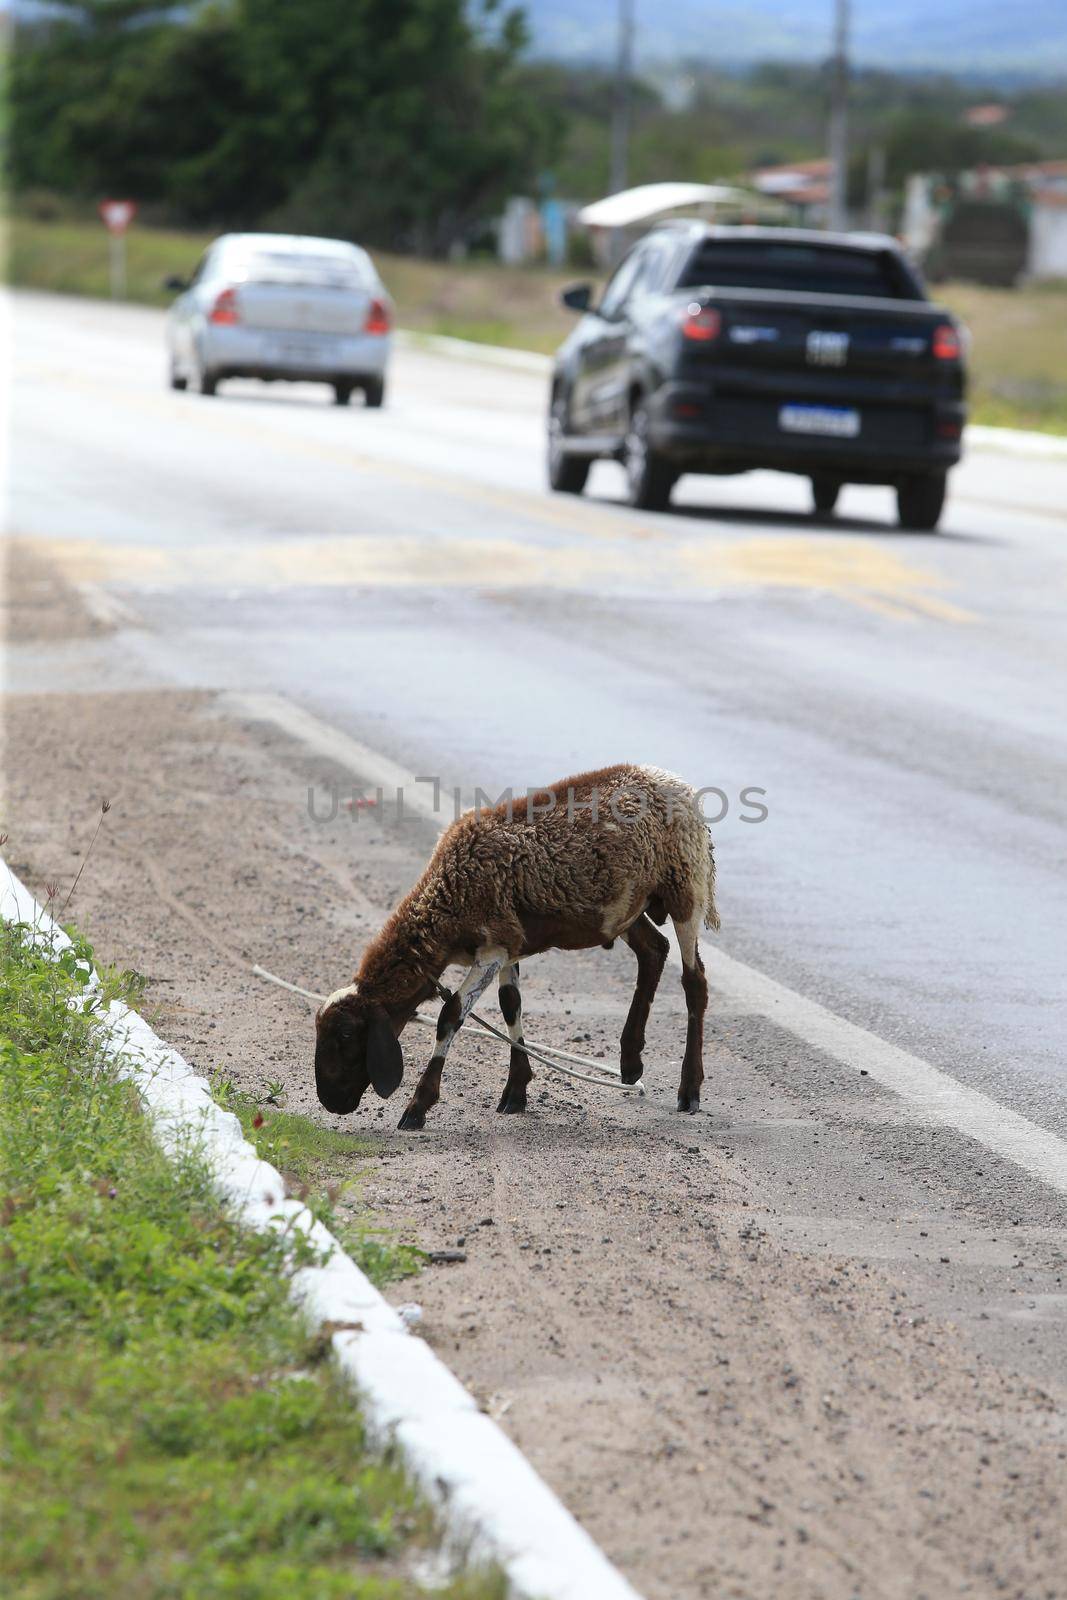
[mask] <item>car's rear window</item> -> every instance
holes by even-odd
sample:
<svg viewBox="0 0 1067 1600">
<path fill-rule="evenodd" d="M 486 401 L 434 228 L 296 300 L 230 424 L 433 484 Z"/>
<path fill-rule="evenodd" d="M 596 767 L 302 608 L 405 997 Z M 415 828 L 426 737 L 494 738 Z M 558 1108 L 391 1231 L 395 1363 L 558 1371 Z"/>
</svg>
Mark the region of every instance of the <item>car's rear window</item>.
<svg viewBox="0 0 1067 1600">
<path fill-rule="evenodd" d="M 368 263 L 357 256 L 347 257 L 307 252 L 258 251 L 240 256 L 235 263 L 242 277 L 249 282 L 305 287 L 349 289 L 367 287 L 371 275 Z"/>
<path fill-rule="evenodd" d="M 701 245 L 684 269 L 678 287 L 717 286 L 727 288 L 747 288 L 910 299 L 921 298 L 918 288 L 899 260 L 888 251 L 853 250 L 802 243 L 710 239 Z"/>
</svg>

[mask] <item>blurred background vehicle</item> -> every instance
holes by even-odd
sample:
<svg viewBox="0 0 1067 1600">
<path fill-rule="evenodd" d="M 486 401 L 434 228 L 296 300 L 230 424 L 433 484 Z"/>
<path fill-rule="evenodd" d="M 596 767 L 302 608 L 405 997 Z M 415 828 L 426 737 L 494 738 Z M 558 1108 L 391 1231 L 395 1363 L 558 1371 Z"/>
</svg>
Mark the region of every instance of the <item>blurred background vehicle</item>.
<svg viewBox="0 0 1067 1600">
<path fill-rule="evenodd" d="M 347 405 L 354 390 L 361 390 L 369 407 L 383 405 L 393 317 L 391 302 L 368 254 L 356 245 L 335 240 L 294 235 L 248 233 L 224 235 L 210 246 L 188 282 L 177 276 L 167 279 L 168 288 L 181 291 L 166 323 L 171 387 L 213 395 L 222 380 L 237 377 L 276 381 L 321 381 L 332 386 L 337 405 Z"/>
<path fill-rule="evenodd" d="M 962 333 L 948 311 L 928 302 L 921 280 L 891 237 L 818 233 L 795 229 L 713 227 L 685 220 L 654 228 L 627 254 L 595 306 L 588 283 L 564 290 L 564 303 L 586 314 L 557 356 L 551 384 L 548 449 L 549 479 L 556 490 L 580 494 L 594 459 L 622 460 L 631 505 L 662 510 L 682 473 L 730 474 L 762 467 L 811 477 L 814 511 L 829 515 L 845 482 L 892 484 L 902 526 L 928 530 L 936 528 L 944 503 L 947 470 L 959 460 L 965 413 Z"/>
</svg>

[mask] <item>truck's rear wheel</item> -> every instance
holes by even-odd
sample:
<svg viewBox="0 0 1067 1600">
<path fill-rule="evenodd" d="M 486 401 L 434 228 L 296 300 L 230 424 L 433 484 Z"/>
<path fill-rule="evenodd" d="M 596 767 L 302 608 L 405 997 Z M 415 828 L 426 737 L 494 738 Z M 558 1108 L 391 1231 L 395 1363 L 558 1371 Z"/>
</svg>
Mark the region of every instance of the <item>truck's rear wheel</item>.
<svg viewBox="0 0 1067 1600">
<path fill-rule="evenodd" d="M 903 528 L 919 531 L 931 531 L 937 527 L 943 509 L 946 491 L 946 478 L 944 474 L 926 474 L 906 478 L 897 486 L 898 521 Z"/>
<path fill-rule="evenodd" d="M 553 491 L 580 495 L 585 487 L 591 464 L 590 459 L 568 454 L 564 447 L 567 412 L 566 399 L 562 396 L 557 396 L 552 405 L 549 419 L 547 461 L 549 483 Z"/>
<path fill-rule="evenodd" d="M 822 473 L 811 476 L 813 509 L 816 515 L 829 516 L 835 509 L 842 486 L 841 481 L 827 474 Z"/>
<path fill-rule="evenodd" d="M 677 475 L 670 463 L 653 449 L 649 442 L 649 416 L 643 400 L 639 399 L 634 402 L 624 448 L 623 462 L 627 477 L 628 501 L 634 508 L 655 511 L 667 509 Z"/>
</svg>

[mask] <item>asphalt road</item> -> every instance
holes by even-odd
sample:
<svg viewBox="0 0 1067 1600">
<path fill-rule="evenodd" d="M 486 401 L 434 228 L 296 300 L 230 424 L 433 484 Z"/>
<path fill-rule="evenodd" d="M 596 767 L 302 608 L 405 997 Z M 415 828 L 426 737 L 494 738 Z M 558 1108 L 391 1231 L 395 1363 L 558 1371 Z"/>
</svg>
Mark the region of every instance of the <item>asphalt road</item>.
<svg viewBox="0 0 1067 1600">
<path fill-rule="evenodd" d="M 808 517 L 805 482 L 771 475 L 684 481 L 671 514 L 637 514 L 620 505 L 620 469 L 599 465 L 583 501 L 545 493 L 542 468 L 544 385 L 538 376 L 406 350 L 397 355 L 385 411 L 332 409 L 326 390 L 230 384 L 215 401 L 166 392 L 158 314 L 22 296 L 17 308 L 11 523 L 126 625 L 105 641 L 25 652 L 7 667 L 13 689 L 54 687 L 73 672 L 84 687 L 128 684 L 277 691 L 419 773 L 495 794 L 622 758 L 658 763 L 723 791 L 730 809 L 717 828 L 725 951 L 1053 1129 L 1067 1132 L 1067 876 L 1064 872 L 1067 462 L 975 452 L 957 474 L 942 532 L 930 537 L 897 531 L 888 490 L 848 489 L 833 523 Z M 765 822 L 739 800 L 744 789 L 764 790 Z"/>
<path fill-rule="evenodd" d="M 674 512 L 649 517 L 622 507 L 620 470 L 599 465 L 583 500 L 546 495 L 542 475 L 544 380 L 536 374 L 414 350 L 398 351 L 386 410 L 334 409 L 324 390 L 226 386 L 215 400 L 167 392 L 158 314 L 21 295 L 16 302 L 5 687 L 4 853 L 33 889 L 79 870 L 100 792 L 116 799 L 71 907 L 102 957 L 144 971 L 156 1026 L 199 1069 L 256 1089 L 280 1081 L 290 1108 L 313 1115 L 310 1006 L 251 977 L 252 960 L 323 991 L 347 981 L 363 943 L 424 862 L 440 818 L 330 811 L 330 789 L 404 772 L 494 796 L 623 758 L 666 765 L 727 798 L 716 836 L 723 932 L 706 946 L 712 992 L 702 1116 L 673 1109 L 685 1011 L 675 973 L 664 977 L 650 1023 L 646 1098 L 613 1095 L 539 1072 L 527 1117 L 496 1117 L 503 1063 L 464 1029 L 425 1135 L 395 1133 L 400 1097 L 335 1122 L 377 1137 L 364 1193 L 386 1222 L 428 1247 L 463 1247 L 468 1261 L 393 1287 L 424 1306 L 422 1331 L 649 1600 L 1067 1599 L 1067 1119 L 1064 811 L 1067 460 L 975 452 L 958 474 L 941 534 L 899 533 L 888 491 L 847 490 L 833 522 L 808 516 L 805 484 L 771 476 L 683 482 Z M 530 1038 L 610 1059 L 633 987 L 632 960 L 619 948 L 524 963 L 524 1014 Z M 404 1033 L 409 1075 L 425 1041 Z M 368 1166 L 360 1144 L 339 1177 Z"/>
</svg>

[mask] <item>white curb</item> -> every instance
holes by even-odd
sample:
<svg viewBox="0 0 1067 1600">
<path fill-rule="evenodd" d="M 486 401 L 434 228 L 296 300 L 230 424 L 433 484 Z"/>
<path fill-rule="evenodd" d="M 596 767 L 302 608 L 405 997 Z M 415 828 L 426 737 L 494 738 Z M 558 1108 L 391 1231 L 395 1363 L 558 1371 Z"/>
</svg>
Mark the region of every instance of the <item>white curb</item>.
<svg viewBox="0 0 1067 1600">
<path fill-rule="evenodd" d="M 421 332 L 417 330 L 398 329 L 395 338 L 401 348 L 424 351 L 452 358 L 467 360 L 547 376 L 552 368 L 552 357 L 540 353 Z"/>
<path fill-rule="evenodd" d="M 150 1109 L 161 1146 L 170 1153 L 195 1138 L 210 1156 L 220 1194 L 248 1227 L 300 1232 L 328 1258 L 324 1266 L 300 1269 L 293 1276 L 291 1291 L 314 1327 L 329 1323 L 360 1325 L 331 1334 L 338 1365 L 359 1391 L 364 1417 L 379 1446 L 395 1441 L 411 1474 L 440 1513 L 452 1554 L 497 1562 L 506 1573 L 514 1600 L 641 1600 L 630 1584 L 621 1576 L 519 1452 L 421 1338 L 411 1335 L 399 1315 L 301 1202 L 284 1198 L 283 1178 L 244 1140 L 238 1119 L 215 1104 L 207 1082 L 138 1015 L 119 1002 L 111 1002 L 109 1054 L 119 1058 Z M 71 942 L 0 859 L 8 882 L 0 890 L 0 914 L 6 921 L 27 923 L 37 929 L 36 943 L 59 955 Z M 87 988 L 99 985 L 95 972 Z"/>
<path fill-rule="evenodd" d="M 988 449 L 1025 457 L 1042 456 L 1061 459 L 1067 458 L 1067 437 L 1041 432 L 973 424 L 969 424 L 965 431 L 965 442 L 981 449 Z"/>
</svg>

